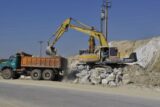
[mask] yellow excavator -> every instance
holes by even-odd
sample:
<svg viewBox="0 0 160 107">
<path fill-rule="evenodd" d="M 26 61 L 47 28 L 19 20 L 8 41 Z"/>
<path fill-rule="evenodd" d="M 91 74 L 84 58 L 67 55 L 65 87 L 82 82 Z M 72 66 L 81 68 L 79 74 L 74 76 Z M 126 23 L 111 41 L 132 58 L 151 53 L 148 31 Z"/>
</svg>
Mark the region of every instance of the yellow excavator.
<svg viewBox="0 0 160 107">
<path fill-rule="evenodd" d="M 115 47 L 109 47 L 109 44 L 107 40 L 103 34 L 103 33 L 100 32 L 94 29 L 94 27 L 91 27 L 84 24 L 77 20 L 70 18 L 68 18 L 63 22 L 54 35 L 54 39 L 53 42 L 49 43 L 51 42 L 49 40 L 48 45 L 46 52 L 47 55 L 54 56 L 56 55 L 56 51 L 55 47 L 54 47 L 56 43 L 64 33 L 65 32 L 69 30 L 67 29 L 73 29 L 77 31 L 81 32 L 88 35 L 90 37 L 89 40 L 89 49 L 85 50 L 80 50 L 78 57 L 79 61 L 84 64 L 89 65 L 93 65 L 91 66 L 98 65 L 120 65 L 128 63 L 136 62 L 137 60 L 136 53 L 132 53 L 128 58 L 121 58 L 121 56 L 117 48 Z M 96 46 L 95 48 L 95 40 L 96 38 L 99 42 L 99 46 Z M 76 22 L 76 23 L 80 25 L 75 25 L 71 24 L 72 21 Z"/>
</svg>

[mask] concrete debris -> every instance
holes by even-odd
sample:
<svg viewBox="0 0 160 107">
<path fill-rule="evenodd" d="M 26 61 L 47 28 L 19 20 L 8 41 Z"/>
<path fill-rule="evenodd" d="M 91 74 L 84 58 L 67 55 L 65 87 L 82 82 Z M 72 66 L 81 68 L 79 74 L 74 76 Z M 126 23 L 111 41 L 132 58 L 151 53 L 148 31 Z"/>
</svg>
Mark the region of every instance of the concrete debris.
<svg viewBox="0 0 160 107">
<path fill-rule="evenodd" d="M 116 86 L 125 85 L 133 83 L 136 84 L 140 84 L 145 81 L 147 80 L 145 79 L 143 80 L 138 78 L 143 77 L 141 76 L 145 77 L 145 72 L 146 72 L 144 68 L 139 65 L 128 65 L 122 68 L 112 68 L 109 66 L 100 67 L 96 67 L 91 69 L 85 69 L 85 67 L 81 67 L 82 69 L 83 70 L 76 69 L 78 70 L 69 71 L 73 73 L 75 78 L 74 81 L 74 83 L 88 84 L 92 84 L 96 85 L 101 84 L 105 86 Z M 70 61 L 73 63 L 71 68 L 76 68 L 73 66 L 76 66 L 77 62 L 77 60 L 75 64 L 74 61 Z"/>
<path fill-rule="evenodd" d="M 106 79 L 108 82 L 113 81 L 115 81 L 116 75 L 113 73 L 115 72 L 111 73 L 107 78 L 106 76 Z"/>
<path fill-rule="evenodd" d="M 108 83 L 107 79 L 102 79 L 102 85 L 107 85 Z"/>
<path fill-rule="evenodd" d="M 102 68 L 96 68 L 94 69 L 93 69 L 89 72 L 91 72 L 90 75 L 91 73 L 90 79 L 92 84 L 100 84 L 101 81 L 103 77 L 104 78 L 105 78 L 106 70 Z"/>
<path fill-rule="evenodd" d="M 20 78 L 20 79 L 25 80 L 31 80 L 31 76 L 26 76 L 22 75 Z"/>
<path fill-rule="evenodd" d="M 112 86 L 117 86 L 117 85 L 114 81 L 110 81 L 108 84 L 108 85 L 114 87 Z"/>
<path fill-rule="evenodd" d="M 74 75 L 76 75 L 76 80 L 75 78 L 74 83 L 88 84 L 89 82 L 89 77 L 90 75 L 88 71 L 87 70 L 83 70 L 80 72 L 76 72 L 78 73 Z"/>
<path fill-rule="evenodd" d="M 122 84 L 123 76 L 123 72 L 121 68 L 119 68 L 116 73 L 115 82 L 118 86 L 119 85 Z"/>
<path fill-rule="evenodd" d="M 122 80 L 123 76 L 122 69 L 120 68 L 116 69 L 118 68 L 112 69 L 114 70 L 110 69 L 110 66 L 107 70 L 106 66 L 105 68 L 101 68 L 97 67 L 99 68 L 95 68 L 88 71 L 84 70 L 83 70 L 76 74 L 76 78 L 74 82 L 75 83 L 80 83 L 84 84 L 85 83 L 89 84 L 90 83 L 96 85 L 101 84 L 111 86 L 116 86 L 122 84 Z"/>
</svg>

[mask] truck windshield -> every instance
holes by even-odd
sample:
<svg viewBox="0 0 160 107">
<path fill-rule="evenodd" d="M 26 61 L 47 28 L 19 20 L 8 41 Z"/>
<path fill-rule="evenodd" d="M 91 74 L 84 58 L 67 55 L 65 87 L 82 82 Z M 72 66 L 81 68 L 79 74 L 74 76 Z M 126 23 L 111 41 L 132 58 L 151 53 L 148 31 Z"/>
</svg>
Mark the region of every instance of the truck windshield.
<svg viewBox="0 0 160 107">
<path fill-rule="evenodd" d="M 0 63 L 7 61 L 7 59 L 0 59 Z"/>
<path fill-rule="evenodd" d="M 16 57 L 12 55 L 12 56 L 9 57 L 9 61 L 10 59 L 11 61 L 16 58 Z"/>
</svg>

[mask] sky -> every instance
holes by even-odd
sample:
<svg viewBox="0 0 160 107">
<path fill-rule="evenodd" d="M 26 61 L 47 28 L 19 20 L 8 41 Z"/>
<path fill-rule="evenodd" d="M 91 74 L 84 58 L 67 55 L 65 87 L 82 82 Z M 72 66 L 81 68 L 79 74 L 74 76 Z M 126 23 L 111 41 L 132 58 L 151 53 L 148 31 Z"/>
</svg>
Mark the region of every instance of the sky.
<svg viewBox="0 0 160 107">
<path fill-rule="evenodd" d="M 43 46 L 43 56 L 45 56 L 45 49 L 48 40 L 66 18 L 72 17 L 88 25 L 93 26 L 99 30 L 100 28 L 100 16 L 102 1 L 104 0 L 0 0 L 0 58 L 6 58 L 13 54 L 17 52 L 23 51 L 37 56 L 39 55 L 40 45 L 37 41 L 44 41 Z M 112 0 L 112 6 L 109 10 L 109 41 L 116 40 L 135 40 L 149 38 L 155 36 L 160 35 L 160 0 Z M 57 42 L 55 47 L 57 48 L 59 54 L 63 56 L 68 56 L 76 54 L 80 49 L 84 49 L 88 48 L 88 36 L 82 33 L 72 30 L 70 30 L 64 34 L 62 38 Z"/>
</svg>

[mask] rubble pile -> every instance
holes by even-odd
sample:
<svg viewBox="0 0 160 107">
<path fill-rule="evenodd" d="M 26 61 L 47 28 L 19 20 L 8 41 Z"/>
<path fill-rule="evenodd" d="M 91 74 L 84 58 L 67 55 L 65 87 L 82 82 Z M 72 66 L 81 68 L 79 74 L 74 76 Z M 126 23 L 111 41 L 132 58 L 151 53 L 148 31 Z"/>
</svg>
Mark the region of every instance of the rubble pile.
<svg viewBox="0 0 160 107">
<path fill-rule="evenodd" d="M 77 60 L 73 60 L 72 60 L 69 65 L 72 65 L 69 71 L 68 76 L 69 74 L 69 79 L 71 80 L 70 78 L 71 76 L 74 83 L 87 84 L 91 84 L 96 85 L 101 84 L 105 86 L 116 86 L 125 85 L 133 83 L 136 84 L 140 84 L 144 82 L 146 80 L 141 79 L 141 80 L 139 79 L 143 76 L 145 76 L 145 69 L 138 65 L 129 65 L 122 68 L 112 68 L 109 66 L 104 67 L 106 68 L 98 67 L 89 70 L 85 69 L 81 70 L 76 70 L 76 64 L 78 63 Z M 71 64 L 73 63 L 75 64 Z"/>
<path fill-rule="evenodd" d="M 122 53 L 126 53 L 126 52 L 130 54 L 133 51 L 137 53 L 137 56 L 138 60 L 136 64 L 137 64 L 145 68 L 145 73 L 141 74 L 138 77 L 137 74 L 138 73 L 132 72 L 127 71 L 130 76 L 132 77 L 134 74 L 134 78 L 131 78 L 133 82 L 133 79 L 135 83 L 141 84 L 149 86 L 160 86 L 160 36 L 159 36 L 151 38 L 142 40 L 130 41 L 121 41 L 111 42 L 110 44 L 113 46 L 118 47 L 118 48 Z M 124 47 L 126 48 L 123 48 Z"/>
<path fill-rule="evenodd" d="M 144 68 L 138 65 L 128 65 L 130 66 L 126 66 L 123 70 L 123 78 L 124 84 L 136 84 L 143 85 L 146 81 L 148 78 L 148 74 Z"/>
<path fill-rule="evenodd" d="M 160 84 L 160 73 L 158 72 L 150 72 L 143 68 L 143 67 L 135 65 L 131 65 L 133 66 L 128 66 L 124 68 L 123 73 L 123 80 L 124 83 L 127 82 L 127 84 L 132 83 L 137 85 L 146 86 L 158 86 L 159 88 Z M 126 79 L 124 79 L 125 78 L 126 76 Z"/>
<path fill-rule="evenodd" d="M 142 40 L 130 41 L 125 41 L 127 40 L 121 41 L 114 41 L 110 42 L 110 46 L 117 47 L 118 47 L 118 49 L 121 53 L 127 55 L 128 53 L 128 55 L 132 53 L 133 51 L 137 53 L 137 57 L 138 59 L 137 64 L 138 64 L 145 68 L 147 71 L 152 72 L 160 72 L 160 36 L 158 36 L 156 37 L 150 38 Z"/>
<path fill-rule="evenodd" d="M 149 77 L 147 78 L 149 78 L 148 81 L 146 85 L 149 86 L 153 86 L 160 87 L 160 73 L 156 72 L 153 72 L 148 74 Z"/>
<path fill-rule="evenodd" d="M 111 68 L 110 70 L 109 66 L 108 68 L 97 68 L 89 70 L 83 70 L 79 72 L 76 74 L 76 78 L 74 82 L 76 83 L 89 84 L 94 84 L 98 85 L 96 84 L 101 84 L 103 81 L 103 84 L 112 84 L 113 82 L 114 80 L 115 82 L 116 76 L 116 72 L 113 72 Z"/>
</svg>

